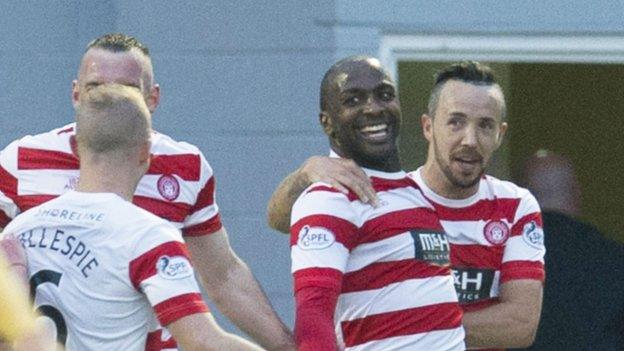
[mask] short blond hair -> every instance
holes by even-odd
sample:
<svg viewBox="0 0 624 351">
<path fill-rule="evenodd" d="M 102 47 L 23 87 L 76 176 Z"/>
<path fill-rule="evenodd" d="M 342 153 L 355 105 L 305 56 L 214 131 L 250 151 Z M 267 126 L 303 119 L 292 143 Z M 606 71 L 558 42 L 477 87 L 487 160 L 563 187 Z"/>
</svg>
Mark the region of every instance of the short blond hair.
<svg viewBox="0 0 624 351">
<path fill-rule="evenodd" d="M 81 102 L 77 109 L 76 122 L 77 120 L 76 137 L 80 151 L 87 151 L 98 154 L 110 153 L 116 151 L 131 150 L 138 147 L 149 140 L 151 127 L 151 114 L 138 88 L 117 84 L 104 84 L 91 89 L 81 96 Z"/>
</svg>

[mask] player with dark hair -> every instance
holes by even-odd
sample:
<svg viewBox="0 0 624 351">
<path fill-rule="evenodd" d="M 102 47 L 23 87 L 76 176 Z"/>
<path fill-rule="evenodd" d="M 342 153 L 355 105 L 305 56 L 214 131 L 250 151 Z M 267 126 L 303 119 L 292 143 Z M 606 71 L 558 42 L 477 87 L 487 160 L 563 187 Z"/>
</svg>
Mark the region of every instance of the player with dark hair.
<svg viewBox="0 0 624 351">
<path fill-rule="evenodd" d="M 296 340 L 300 351 L 317 350 L 464 350 L 464 332 L 461 326 L 461 314 L 449 269 L 448 242 L 434 212 L 415 183 L 401 169 L 397 146 L 401 115 L 395 84 L 376 58 L 356 56 L 339 61 L 326 74 L 321 87 L 320 123 L 329 140 L 332 158 L 351 158 L 371 176 L 373 188 L 383 205 L 377 208 L 358 201 L 354 193 L 344 194 L 327 183 L 312 183 L 293 205 L 290 231 L 292 264 L 296 302 Z"/>
<path fill-rule="evenodd" d="M 457 294 L 464 311 L 463 324 L 466 330 L 466 343 L 469 348 L 491 348 L 524 347 L 533 343 L 539 320 L 542 302 L 543 281 L 545 276 L 543 259 L 545 251 L 541 215 L 537 201 L 527 190 L 484 174 L 493 154 L 500 145 L 507 128 L 504 95 L 488 67 L 476 62 L 467 61 L 451 65 L 437 74 L 429 103 L 429 110 L 421 119 L 424 135 L 429 143 L 427 160 L 424 166 L 409 174 L 422 190 L 429 202 L 433 205 L 446 232 L 451 246 L 451 260 Z M 281 231 L 286 231 L 284 224 L 290 216 L 290 209 L 297 196 L 312 182 L 338 183 L 343 191 L 350 189 L 364 202 L 374 203 L 370 181 L 353 162 L 337 162 L 330 158 L 315 156 L 284 180 L 275 192 L 269 204 L 269 225 Z"/>
<path fill-rule="evenodd" d="M 163 134 L 151 131 L 151 165 L 146 174 L 140 181 L 133 198 L 133 203 L 167 220 L 181 230 L 206 291 L 218 308 L 239 327 L 262 345 L 273 350 L 292 350 L 294 346 L 291 333 L 276 315 L 263 291 L 247 266 L 231 249 L 215 198 L 215 179 L 212 169 L 199 149 L 194 145 L 176 141 Z M 0 227 L 7 225 L 17 214 L 41 204 L 75 188 L 79 174 L 79 161 L 75 147 L 75 124 L 69 124 L 48 132 L 16 140 L 5 148 L 0 155 Z M 78 110 L 82 100 L 80 96 L 103 84 L 116 83 L 139 89 L 150 112 L 154 112 L 160 103 L 160 86 L 155 82 L 149 50 L 135 38 L 121 33 L 105 35 L 89 43 L 81 61 L 77 79 L 73 81 L 72 96 L 73 105 Z M 175 343 L 167 334 L 155 329 L 149 334 L 152 341 L 166 348 L 175 348 Z"/>
</svg>

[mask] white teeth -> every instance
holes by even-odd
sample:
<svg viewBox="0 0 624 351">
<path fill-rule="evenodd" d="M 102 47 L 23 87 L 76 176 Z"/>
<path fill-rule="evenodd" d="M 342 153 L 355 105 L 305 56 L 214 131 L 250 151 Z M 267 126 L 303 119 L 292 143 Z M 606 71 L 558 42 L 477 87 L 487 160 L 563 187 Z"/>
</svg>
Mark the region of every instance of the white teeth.
<svg viewBox="0 0 624 351">
<path fill-rule="evenodd" d="M 380 125 L 368 126 L 367 126 L 361 129 L 361 132 L 370 133 L 381 131 L 386 129 L 387 128 L 387 124 L 378 124 Z"/>
</svg>

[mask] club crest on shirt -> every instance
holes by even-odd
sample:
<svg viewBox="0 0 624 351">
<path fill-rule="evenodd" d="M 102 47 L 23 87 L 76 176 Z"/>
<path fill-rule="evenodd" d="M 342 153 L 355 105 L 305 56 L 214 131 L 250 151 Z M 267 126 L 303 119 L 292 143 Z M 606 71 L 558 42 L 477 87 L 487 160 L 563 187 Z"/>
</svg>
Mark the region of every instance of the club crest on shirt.
<svg viewBox="0 0 624 351">
<path fill-rule="evenodd" d="M 299 232 L 297 245 L 304 250 L 319 250 L 327 248 L 331 246 L 335 241 L 335 237 L 333 233 L 328 229 L 323 227 L 311 227 L 306 225 Z"/>
<path fill-rule="evenodd" d="M 525 242 L 531 246 L 535 248 L 540 249 L 544 247 L 544 233 L 542 228 L 534 221 L 530 221 L 524 225 L 523 229 L 523 233 L 522 235 Z"/>
<path fill-rule="evenodd" d="M 498 220 L 492 220 L 487 223 L 484 228 L 484 235 L 487 241 L 493 245 L 501 245 L 505 243 L 509 237 L 510 231 L 508 225 L 502 221 Z"/>
<path fill-rule="evenodd" d="M 185 278 L 191 276 L 193 272 L 191 265 L 187 258 L 183 256 L 161 256 L 158 260 L 156 266 L 157 271 L 159 276 L 166 279 L 172 280 Z"/>
<path fill-rule="evenodd" d="M 161 196 L 167 200 L 172 201 L 178 198 L 180 191 L 180 187 L 179 183 L 175 177 L 168 175 L 162 175 L 157 182 L 157 187 L 159 192 Z"/>
</svg>

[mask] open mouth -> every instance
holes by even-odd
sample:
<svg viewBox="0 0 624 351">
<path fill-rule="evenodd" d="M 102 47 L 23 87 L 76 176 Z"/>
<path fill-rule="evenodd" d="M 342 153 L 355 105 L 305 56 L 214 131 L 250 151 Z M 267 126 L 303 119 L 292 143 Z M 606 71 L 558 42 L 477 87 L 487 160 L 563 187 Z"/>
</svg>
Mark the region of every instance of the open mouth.
<svg viewBox="0 0 624 351">
<path fill-rule="evenodd" d="M 462 171 L 467 172 L 471 172 L 477 168 L 481 165 L 481 158 L 469 157 L 456 157 L 452 159 L 458 164 Z"/>
<path fill-rule="evenodd" d="M 388 125 L 384 123 L 382 124 L 378 124 L 365 126 L 359 129 L 359 131 L 365 139 L 373 141 L 385 141 L 389 134 L 388 131 Z"/>
</svg>

